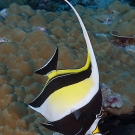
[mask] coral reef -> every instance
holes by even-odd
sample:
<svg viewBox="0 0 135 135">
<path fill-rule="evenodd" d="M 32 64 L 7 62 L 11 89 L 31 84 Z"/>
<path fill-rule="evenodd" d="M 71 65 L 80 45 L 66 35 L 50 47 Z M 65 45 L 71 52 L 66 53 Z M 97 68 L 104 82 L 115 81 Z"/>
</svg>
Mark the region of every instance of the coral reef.
<svg viewBox="0 0 135 135">
<path fill-rule="evenodd" d="M 111 114 L 108 114 L 107 117 L 104 118 L 100 121 L 99 126 L 100 130 L 101 130 L 103 135 L 134 135 L 135 131 L 135 114 L 127 115 L 116 116 Z"/>
<path fill-rule="evenodd" d="M 127 51 L 134 52 L 135 54 L 135 45 L 129 45 L 125 47 L 126 52 Z"/>
<path fill-rule="evenodd" d="M 129 103 L 126 99 L 122 98 L 122 96 L 120 94 L 112 92 L 109 87 L 110 86 L 104 85 L 106 84 L 101 84 L 100 88 L 101 87 L 102 94 L 103 104 L 102 102 L 104 111 L 108 111 L 116 115 L 126 114 L 130 114 L 133 110 L 134 109 L 130 102 Z"/>
<path fill-rule="evenodd" d="M 54 1 L 50 0 L 40 0 L 38 5 L 37 9 L 41 9 L 39 10 L 43 9 L 47 11 L 56 11 L 57 7 L 58 9 L 58 5 L 59 1 L 58 3 Z"/>
<path fill-rule="evenodd" d="M 113 19 L 113 16 L 109 15 L 103 15 L 105 14 L 101 15 L 102 14 L 98 15 L 93 16 L 99 21 L 102 23 L 107 25 L 112 23 Z"/>
<path fill-rule="evenodd" d="M 5 16 L 6 18 L 9 14 L 7 11 L 6 7 L 4 10 L 3 8 L 0 12 L 0 17 L 1 19 L 5 19 Z"/>
<path fill-rule="evenodd" d="M 131 36 L 119 35 L 118 31 L 110 31 L 110 33 L 114 38 L 115 39 L 111 41 L 112 43 L 118 46 L 125 47 L 131 45 L 135 45 L 135 35 Z"/>
<path fill-rule="evenodd" d="M 1 9 L 9 7 L 10 5 L 13 1 L 7 0 L 0 0 L 0 7 Z M 22 5 L 26 4 L 27 0 L 14 0 L 14 2 L 20 5 Z"/>
<path fill-rule="evenodd" d="M 103 104 L 103 108 L 105 108 L 105 109 L 109 107 L 113 108 L 118 107 L 116 108 L 121 108 L 123 105 L 122 97 L 118 94 L 117 93 L 113 93 L 107 85 L 103 84 L 102 83 L 100 87 L 101 87 L 102 94 Z"/>
<path fill-rule="evenodd" d="M 69 8 L 65 3 L 63 0 L 0 0 L 0 9 L 7 8 L 13 3 L 15 3 L 19 5 L 28 5 L 32 7 L 34 9 L 38 9 L 42 10 L 43 9 L 47 11 L 52 11 L 65 10 L 69 10 Z M 115 1 L 116 0 L 106 0 L 108 1 L 104 0 L 100 1 L 101 0 L 69 0 L 72 4 L 73 5 L 80 4 L 86 7 L 89 7 L 93 9 L 100 8 L 105 8 L 111 3 Z M 127 2 L 130 0 L 126 1 L 128 0 L 119 0 L 123 3 L 131 3 L 131 4 L 134 2 Z"/>
<path fill-rule="evenodd" d="M 0 21 L 0 38 L 10 42 L 1 42 L 0 45 L 0 117 L 0 134 L 17 135 L 32 135 L 53 134 L 53 132 L 42 127 L 38 122 L 46 122 L 42 115 L 35 112 L 26 105 L 35 98 L 41 91 L 47 79 L 45 76 L 40 76 L 34 73 L 35 70 L 39 68 L 47 62 L 54 52 L 55 46 L 59 47 L 59 54 L 57 67 L 58 69 L 77 68 L 82 67 L 85 63 L 87 55 L 85 41 L 78 22 L 72 10 L 68 12 L 66 11 L 62 11 L 58 13 L 48 12 L 41 10 L 33 10 L 30 6 L 26 5 L 20 6 L 14 3 L 9 6 L 7 10 L 10 14 Z M 109 5 L 107 9 L 95 9 L 97 10 L 86 9 L 80 5 L 75 6 L 78 12 L 79 12 L 86 27 L 91 40 L 97 61 L 100 73 L 100 82 L 110 86 L 111 92 L 114 96 L 112 100 L 118 93 L 122 99 L 123 105 L 119 108 L 115 107 L 111 108 L 109 103 L 108 111 L 113 114 L 118 115 L 126 114 L 131 114 L 135 105 L 135 54 L 132 52 L 126 51 L 115 46 L 111 43 L 109 37 L 110 31 L 117 30 L 120 35 L 129 36 L 133 36 L 135 33 L 133 26 L 134 20 L 134 10 L 129 5 L 121 3 L 117 1 Z M 109 25 L 104 24 L 93 16 L 102 14 L 109 15 L 112 11 L 120 12 L 116 16 L 114 21 Z M 37 29 L 40 27 L 45 27 L 47 34 L 43 31 Z M 104 100 L 108 102 L 108 97 Z M 126 35 L 125 28 L 128 30 Z M 104 38 L 103 34 L 107 35 Z"/>
<path fill-rule="evenodd" d="M 0 38 L 0 43 L 9 42 L 9 40 L 5 38 Z"/>
</svg>

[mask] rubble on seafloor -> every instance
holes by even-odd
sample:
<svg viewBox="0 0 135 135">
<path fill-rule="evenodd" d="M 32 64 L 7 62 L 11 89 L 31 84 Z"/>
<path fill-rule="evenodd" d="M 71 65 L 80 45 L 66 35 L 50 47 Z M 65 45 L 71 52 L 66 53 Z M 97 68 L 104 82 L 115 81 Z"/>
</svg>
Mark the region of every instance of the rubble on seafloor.
<svg viewBox="0 0 135 135">
<path fill-rule="evenodd" d="M 58 46 L 59 50 L 59 54 L 57 67 L 58 69 L 79 68 L 85 64 L 87 54 L 85 42 L 78 20 L 72 10 L 68 11 L 62 11 L 58 13 L 48 12 L 41 10 L 34 10 L 27 5 L 20 6 L 14 3 L 13 2 L 6 11 L 10 13 L 0 20 L 0 38 L 10 42 L 1 42 L 0 45 L 0 96 L 0 134 L 17 135 L 32 135 L 53 134 L 53 132 L 41 126 L 39 122 L 46 122 L 45 118 L 41 115 L 29 108 L 27 104 L 35 98 L 42 90 L 47 79 L 46 77 L 34 74 L 34 71 L 44 65 L 54 52 L 55 47 Z M 105 127 L 109 129 L 104 131 L 107 132 L 110 129 L 114 133 L 113 129 L 109 127 L 116 127 L 117 119 L 121 121 L 128 116 L 133 117 L 132 111 L 135 104 L 135 53 L 119 49 L 118 47 L 111 43 L 108 37 L 100 35 L 95 36 L 98 33 L 110 34 L 110 31 L 117 30 L 120 35 L 131 36 L 135 34 L 135 27 L 133 27 L 134 21 L 135 10 L 127 4 L 122 4 L 118 1 L 113 2 L 107 9 L 98 9 L 94 10 L 87 8 L 86 10 L 83 6 L 77 5 L 75 7 L 79 13 L 86 27 L 91 40 L 97 61 L 100 74 L 100 82 L 110 86 L 111 93 L 113 94 L 113 100 L 116 95 L 122 99 L 118 105 L 115 104 L 116 106 L 109 104 L 108 112 L 113 115 L 109 116 L 104 119 L 104 125 L 100 126 L 103 131 Z M 98 15 L 108 15 L 113 11 L 117 11 L 111 24 L 107 25 L 103 23 L 93 16 Z M 107 96 L 104 101 L 105 107 L 109 100 Z M 111 121 L 113 116 L 116 120 L 115 122 Z M 125 131 L 122 135 L 126 135 Z M 125 115 L 125 117 L 121 116 Z M 107 125 L 105 121 L 107 121 Z"/>
</svg>

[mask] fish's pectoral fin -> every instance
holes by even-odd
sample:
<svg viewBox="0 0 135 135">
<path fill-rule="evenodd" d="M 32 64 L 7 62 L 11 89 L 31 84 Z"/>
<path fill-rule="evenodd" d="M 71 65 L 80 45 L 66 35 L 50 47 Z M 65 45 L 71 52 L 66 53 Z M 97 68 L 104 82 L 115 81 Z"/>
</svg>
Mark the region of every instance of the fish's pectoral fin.
<svg viewBox="0 0 135 135">
<path fill-rule="evenodd" d="M 40 122 L 41 125 L 50 130 L 57 132 L 60 132 L 50 123 L 42 123 Z"/>
<path fill-rule="evenodd" d="M 73 114 L 76 120 L 78 120 L 79 119 L 81 115 L 81 111 L 79 110 L 73 111 L 72 109 L 72 114 Z"/>
<path fill-rule="evenodd" d="M 42 67 L 35 71 L 36 74 L 45 75 L 52 71 L 52 70 L 56 70 L 57 66 L 58 56 L 58 49 L 57 47 L 53 55 L 46 64 L 42 66 Z"/>
</svg>

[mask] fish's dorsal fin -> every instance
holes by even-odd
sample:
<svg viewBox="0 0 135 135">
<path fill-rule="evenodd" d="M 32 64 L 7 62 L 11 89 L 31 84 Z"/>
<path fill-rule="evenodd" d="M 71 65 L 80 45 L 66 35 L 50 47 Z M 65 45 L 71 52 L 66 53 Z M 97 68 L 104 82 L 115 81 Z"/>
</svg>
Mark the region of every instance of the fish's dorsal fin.
<svg viewBox="0 0 135 135">
<path fill-rule="evenodd" d="M 42 66 L 42 67 L 35 71 L 36 74 L 45 75 L 50 73 L 51 71 L 56 70 L 58 58 L 58 49 L 57 47 L 53 55 L 46 64 Z"/>
<path fill-rule="evenodd" d="M 81 26 L 83 32 L 87 47 L 88 53 L 89 54 L 90 54 L 92 69 L 92 76 L 97 84 L 96 84 L 98 89 L 99 85 L 99 75 L 98 68 L 96 60 L 93 49 L 92 48 L 92 47 L 88 34 L 84 25 L 79 15 L 73 6 L 66 0 L 63 1 L 67 2 L 72 9 L 75 13 Z"/>
</svg>

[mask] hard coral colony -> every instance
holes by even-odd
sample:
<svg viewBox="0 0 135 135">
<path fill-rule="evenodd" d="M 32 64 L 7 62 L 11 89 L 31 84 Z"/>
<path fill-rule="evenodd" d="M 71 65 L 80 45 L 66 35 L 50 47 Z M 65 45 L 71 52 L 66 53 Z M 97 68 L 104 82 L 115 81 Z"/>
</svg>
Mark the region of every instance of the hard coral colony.
<svg viewBox="0 0 135 135">
<path fill-rule="evenodd" d="M 110 34 L 115 37 L 115 39 L 111 41 L 113 43 L 118 46 L 125 47 L 131 45 L 135 45 L 135 35 L 131 36 L 129 36 L 119 35 L 118 31 L 110 31 Z"/>
</svg>

